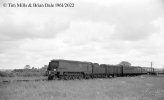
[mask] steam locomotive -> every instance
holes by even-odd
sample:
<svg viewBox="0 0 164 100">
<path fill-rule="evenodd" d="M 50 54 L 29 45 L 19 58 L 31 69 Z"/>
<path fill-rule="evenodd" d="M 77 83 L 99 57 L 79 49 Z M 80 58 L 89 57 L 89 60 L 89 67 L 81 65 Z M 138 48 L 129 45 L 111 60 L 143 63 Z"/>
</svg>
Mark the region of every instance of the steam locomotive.
<svg viewBox="0 0 164 100">
<path fill-rule="evenodd" d="M 143 67 L 135 66 L 127 66 L 117 65 L 101 64 L 89 62 L 78 61 L 66 60 L 60 59 L 50 60 L 47 70 L 48 76 L 48 80 L 59 79 L 69 80 L 72 79 L 82 79 L 99 78 L 108 78 L 112 77 L 127 76 L 133 76 L 147 74 L 156 74 L 154 70 L 154 68 Z"/>
</svg>

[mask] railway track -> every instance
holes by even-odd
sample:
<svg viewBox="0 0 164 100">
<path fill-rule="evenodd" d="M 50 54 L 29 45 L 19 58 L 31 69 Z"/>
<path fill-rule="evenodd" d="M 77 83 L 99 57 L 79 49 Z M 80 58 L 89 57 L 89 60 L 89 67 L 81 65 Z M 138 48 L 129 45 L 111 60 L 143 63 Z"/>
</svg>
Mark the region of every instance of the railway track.
<svg viewBox="0 0 164 100">
<path fill-rule="evenodd" d="M 18 79 L 18 80 L 0 80 L 0 83 L 11 83 L 11 82 L 39 82 L 39 81 L 50 81 L 48 79 Z M 155 78 L 158 78 L 161 77 L 164 78 L 164 75 L 163 74 L 159 74 L 159 75 L 146 75 L 142 77 L 155 77 Z M 55 80 L 67 80 L 67 79 L 55 79 Z M 68 80 L 74 80 L 74 79 L 68 79 Z M 132 76 L 129 76 L 129 77 L 132 77 Z M 109 77 L 108 79 L 110 79 Z M 142 75 L 140 77 L 141 77 Z M 128 77 L 128 76 L 127 76 Z M 133 76 L 134 77 L 134 76 Z M 105 78 L 104 78 L 105 79 Z M 76 79 L 75 80 L 76 80 Z M 80 80 L 80 79 L 79 79 Z M 52 81 L 52 80 L 51 81 Z"/>
<path fill-rule="evenodd" d="M 18 82 L 30 82 L 35 81 L 33 82 L 42 81 L 48 81 L 48 79 L 41 79 L 29 80 L 25 79 L 27 80 L 4 80 L 0 82 L 1 83 L 5 83 Z"/>
</svg>

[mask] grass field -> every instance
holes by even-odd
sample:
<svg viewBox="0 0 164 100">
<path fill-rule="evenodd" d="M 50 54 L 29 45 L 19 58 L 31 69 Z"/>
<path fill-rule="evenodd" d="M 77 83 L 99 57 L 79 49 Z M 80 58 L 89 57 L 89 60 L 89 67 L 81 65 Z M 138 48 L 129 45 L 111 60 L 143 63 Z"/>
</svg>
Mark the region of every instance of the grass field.
<svg viewBox="0 0 164 100">
<path fill-rule="evenodd" d="M 19 78 L 12 79 L 8 78 L 8 79 L 1 78 L 0 85 L 0 100 L 164 100 L 164 76 L 138 76 L 136 77 L 122 77 L 107 79 L 100 79 L 80 80 L 64 80 L 44 81 L 15 81 L 13 80 L 18 80 Z M 26 78 L 26 79 L 33 80 L 36 78 Z M 3 80 L 11 80 L 10 82 L 6 82 Z M 20 78 L 20 80 L 23 79 L 24 78 Z"/>
</svg>

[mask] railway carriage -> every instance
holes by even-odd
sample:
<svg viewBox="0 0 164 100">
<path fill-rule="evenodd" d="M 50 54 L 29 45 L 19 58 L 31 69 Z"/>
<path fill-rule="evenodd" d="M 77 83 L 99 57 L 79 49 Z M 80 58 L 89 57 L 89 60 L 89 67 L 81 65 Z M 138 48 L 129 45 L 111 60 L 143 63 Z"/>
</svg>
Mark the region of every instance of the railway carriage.
<svg viewBox="0 0 164 100">
<path fill-rule="evenodd" d="M 122 74 L 122 66 L 118 65 L 112 65 L 103 64 L 99 65 L 105 67 L 106 71 L 105 72 L 107 76 L 108 77 L 121 76 Z"/>
<path fill-rule="evenodd" d="M 119 65 L 108 65 L 107 70 L 110 75 L 112 72 L 113 75 L 111 76 L 122 76 L 123 75 L 123 71 L 121 70 L 123 70 L 123 66 Z"/>
<path fill-rule="evenodd" d="M 127 67 L 123 67 L 123 75 L 126 76 L 133 76 L 141 74 L 141 68 L 140 67 L 130 66 L 125 66 Z"/>
</svg>

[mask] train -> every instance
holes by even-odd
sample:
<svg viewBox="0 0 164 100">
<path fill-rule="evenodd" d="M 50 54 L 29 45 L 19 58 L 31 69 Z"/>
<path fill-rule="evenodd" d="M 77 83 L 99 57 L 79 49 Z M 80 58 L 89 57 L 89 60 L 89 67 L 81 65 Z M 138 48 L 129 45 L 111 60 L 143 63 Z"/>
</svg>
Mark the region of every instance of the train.
<svg viewBox="0 0 164 100">
<path fill-rule="evenodd" d="M 101 78 L 109 78 L 113 77 L 130 76 L 134 76 L 147 74 L 151 74 L 155 75 L 156 73 L 154 68 L 147 67 L 133 66 L 114 65 L 107 64 L 91 63 L 93 62 L 79 61 L 68 60 L 60 59 L 54 59 L 50 61 L 48 66 L 47 68 L 48 80 L 59 79 L 67 80 L 76 79 L 84 79 Z"/>
</svg>

